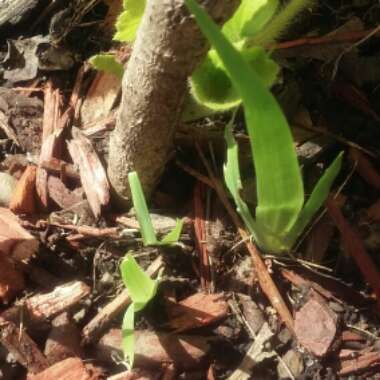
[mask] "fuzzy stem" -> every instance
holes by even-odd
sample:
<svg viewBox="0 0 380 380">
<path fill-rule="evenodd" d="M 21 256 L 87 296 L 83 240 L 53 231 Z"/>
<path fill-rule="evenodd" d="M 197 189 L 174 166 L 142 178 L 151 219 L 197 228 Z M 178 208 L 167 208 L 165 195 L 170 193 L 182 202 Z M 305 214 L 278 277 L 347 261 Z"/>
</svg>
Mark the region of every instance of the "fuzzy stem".
<svg viewBox="0 0 380 380">
<path fill-rule="evenodd" d="M 249 45 L 259 45 L 264 46 L 273 42 L 279 38 L 294 21 L 294 17 L 295 17 L 307 7 L 312 5 L 315 0 L 290 0 L 290 2 L 281 10 L 277 14 L 273 19 L 273 20 L 269 22 L 265 28 L 261 31 L 250 41 Z"/>
</svg>

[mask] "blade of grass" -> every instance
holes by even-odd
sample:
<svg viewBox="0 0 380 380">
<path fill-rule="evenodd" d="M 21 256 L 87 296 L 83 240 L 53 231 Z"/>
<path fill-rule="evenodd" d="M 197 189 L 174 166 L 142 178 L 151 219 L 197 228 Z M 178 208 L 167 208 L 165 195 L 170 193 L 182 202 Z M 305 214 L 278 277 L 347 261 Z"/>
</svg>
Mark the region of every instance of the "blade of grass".
<svg viewBox="0 0 380 380">
<path fill-rule="evenodd" d="M 301 211 L 297 220 L 287 235 L 288 247 L 291 248 L 292 246 L 316 213 L 321 207 L 328 197 L 331 187 L 335 179 L 341 168 L 343 157 L 343 152 L 341 152 L 335 159 L 331 165 L 324 172 L 314 188 L 304 207 Z"/>
<path fill-rule="evenodd" d="M 252 148 L 257 181 L 257 192 L 258 206 L 256 210 L 256 219 L 257 223 L 272 231 L 274 235 L 281 234 L 292 226 L 297 218 L 303 204 L 304 196 L 301 175 L 290 131 L 286 119 L 273 95 L 267 90 L 260 79 L 247 63 L 226 39 L 204 10 L 193 0 L 185 0 L 186 4 L 194 15 L 202 31 L 218 53 L 231 77 L 233 83 L 241 95 L 245 109 L 245 117 Z"/>
<path fill-rule="evenodd" d="M 182 219 L 178 219 L 177 218 L 175 227 L 166 235 L 159 242 L 160 245 L 168 245 L 177 243 L 179 241 L 183 226 L 184 222 L 184 220 Z"/>
<path fill-rule="evenodd" d="M 144 195 L 140 181 L 137 172 L 132 172 L 128 174 L 128 179 L 131 190 L 132 199 L 135 210 L 140 227 L 141 233 L 143 239 L 144 245 L 153 245 L 157 244 L 157 239 L 150 216 Z"/>
</svg>

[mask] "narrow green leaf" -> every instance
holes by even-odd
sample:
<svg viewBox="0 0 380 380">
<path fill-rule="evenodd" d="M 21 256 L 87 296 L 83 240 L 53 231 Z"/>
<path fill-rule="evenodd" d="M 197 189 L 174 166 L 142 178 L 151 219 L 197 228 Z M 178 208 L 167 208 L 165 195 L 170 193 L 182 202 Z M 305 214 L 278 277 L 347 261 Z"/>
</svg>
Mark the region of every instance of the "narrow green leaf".
<svg viewBox="0 0 380 380">
<path fill-rule="evenodd" d="M 120 265 L 120 268 L 123 281 L 133 302 L 140 307 L 140 305 L 144 305 L 150 301 L 154 296 L 157 290 L 158 282 L 150 278 L 141 268 L 137 263 L 131 254 L 127 254 Z"/>
<path fill-rule="evenodd" d="M 240 41 L 244 38 L 253 36 L 263 28 L 275 13 L 278 6 L 278 0 L 243 0 L 234 14 L 224 25 L 222 29 L 223 34 L 227 37 L 230 42 L 235 42 Z"/>
<path fill-rule="evenodd" d="M 328 169 L 326 169 L 322 176 L 318 181 L 300 214 L 297 220 L 287 235 L 287 239 L 289 248 L 293 245 L 296 240 L 301 234 L 316 213 L 321 207 L 327 198 L 333 183 L 341 168 L 343 157 L 343 152 L 341 152 L 335 159 Z"/>
<path fill-rule="evenodd" d="M 123 4 L 125 9 L 119 16 L 116 22 L 116 33 L 114 36 L 114 40 L 125 42 L 133 42 L 136 36 L 136 33 L 142 18 L 145 8 L 146 0 L 124 0 Z"/>
<path fill-rule="evenodd" d="M 290 0 L 265 27 L 260 30 L 258 34 L 249 42 L 253 44 L 265 45 L 271 43 L 280 37 L 286 30 L 294 21 L 294 19 L 297 15 L 315 2 L 315 0 Z"/>
<path fill-rule="evenodd" d="M 134 318 L 135 310 L 133 302 L 128 307 L 124 315 L 122 325 L 122 348 L 124 357 L 128 364 L 130 369 L 133 367 L 134 357 Z"/>
<path fill-rule="evenodd" d="M 258 239 L 256 232 L 257 228 L 256 224 L 245 201 L 241 198 L 240 193 L 242 187 L 242 183 L 240 175 L 239 161 L 238 156 L 238 146 L 232 132 L 232 126 L 230 122 L 225 129 L 225 138 L 227 145 L 227 157 L 223 168 L 224 172 L 224 177 L 226 185 L 234 200 L 238 211 L 242 218 L 246 226 L 257 242 Z"/>
<path fill-rule="evenodd" d="M 198 6 L 194 0 L 184 0 L 194 15 L 201 29 L 220 56 L 236 88 L 241 95 L 245 109 L 246 124 L 250 138 L 257 181 L 257 192 L 258 206 L 256 210 L 256 218 L 257 224 L 272 232 L 274 236 L 280 236 L 294 224 L 302 207 L 304 196 L 301 175 L 289 127 L 282 110 L 273 96 L 264 85 L 255 72 L 228 41 L 204 10 Z"/>
<path fill-rule="evenodd" d="M 160 246 L 161 245 L 169 245 L 174 244 L 178 242 L 180 238 L 184 222 L 184 220 L 182 219 L 178 219 L 177 218 L 175 227 L 159 241 Z"/>
<path fill-rule="evenodd" d="M 140 181 L 136 172 L 130 172 L 128 175 L 128 179 L 131 190 L 132 200 L 140 227 L 144 245 L 154 245 L 157 243 L 157 239 L 150 216 L 144 195 Z"/>
<path fill-rule="evenodd" d="M 89 59 L 90 64 L 96 69 L 100 71 L 103 71 L 114 74 L 120 78 L 122 78 L 124 71 L 123 65 L 116 61 L 114 56 L 111 54 L 98 54 L 96 55 L 95 55 Z"/>
</svg>

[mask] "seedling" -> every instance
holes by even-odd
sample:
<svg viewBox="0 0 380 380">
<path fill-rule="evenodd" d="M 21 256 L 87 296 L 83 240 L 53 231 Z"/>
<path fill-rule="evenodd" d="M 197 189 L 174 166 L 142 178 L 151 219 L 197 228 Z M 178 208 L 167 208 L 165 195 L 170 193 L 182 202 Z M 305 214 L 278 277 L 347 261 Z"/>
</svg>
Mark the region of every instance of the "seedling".
<svg viewBox="0 0 380 380">
<path fill-rule="evenodd" d="M 132 172 L 128 174 L 128 179 L 131 190 L 132 200 L 139 224 L 144 245 L 171 245 L 177 243 L 179 240 L 183 226 L 183 219 L 177 219 L 174 229 L 172 230 L 160 240 L 158 240 L 151 220 L 147 205 L 142 188 L 137 172 Z"/>
<path fill-rule="evenodd" d="M 132 368 L 134 361 L 134 322 L 135 314 L 145 308 L 151 299 L 155 296 L 159 282 L 156 280 L 152 280 L 141 268 L 137 263 L 131 254 L 128 253 L 121 263 L 120 268 L 123 282 L 127 289 L 132 302 L 128 307 L 124 315 L 122 326 L 122 347 L 125 359 L 129 367 Z"/>
<path fill-rule="evenodd" d="M 249 230 L 260 247 L 267 251 L 274 253 L 279 253 L 290 250 L 293 245 L 311 219 L 322 205 L 336 176 L 340 170 L 342 159 L 342 152 L 322 176 L 305 204 L 302 178 L 289 126 L 283 113 L 275 98 L 267 88 L 257 73 L 243 57 L 241 53 L 229 41 L 203 9 L 193 0 L 185 0 L 186 4 L 194 15 L 199 26 L 217 53 L 242 100 L 244 108 L 246 124 L 250 140 L 256 177 L 257 205 L 254 218 L 247 205 L 240 196 L 240 191 L 242 187 L 238 159 L 238 147 L 229 126 L 226 130 L 227 152 L 227 159 L 224 169 L 225 182 L 235 202 L 237 209 Z"/>
</svg>

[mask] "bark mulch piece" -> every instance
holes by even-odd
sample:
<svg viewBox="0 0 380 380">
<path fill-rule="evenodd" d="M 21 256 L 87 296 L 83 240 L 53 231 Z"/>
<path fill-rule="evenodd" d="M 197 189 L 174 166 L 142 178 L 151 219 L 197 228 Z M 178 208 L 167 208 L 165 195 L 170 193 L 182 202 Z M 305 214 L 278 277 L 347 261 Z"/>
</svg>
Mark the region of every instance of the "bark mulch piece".
<svg viewBox="0 0 380 380">
<path fill-rule="evenodd" d="M 167 310 L 169 317 L 169 326 L 177 332 L 182 332 L 194 328 L 205 326 L 213 323 L 227 316 L 228 312 L 228 305 L 223 294 L 211 294 L 197 293 L 177 303 L 168 302 L 167 306 Z"/>
<path fill-rule="evenodd" d="M 317 357 L 323 357 L 328 353 L 333 343 L 337 333 L 338 316 L 331 310 L 322 297 L 312 290 L 309 294 L 309 298 L 306 302 L 295 314 L 295 334 L 299 343 L 306 349 Z"/>
<path fill-rule="evenodd" d="M 84 364 L 81 359 L 77 358 L 68 358 L 63 360 L 36 374 L 28 373 L 27 380 L 74 380 L 104 380 L 105 377 L 101 370 L 90 365 Z"/>
<path fill-rule="evenodd" d="M 151 331 L 141 330 L 143 331 L 135 331 L 135 351 L 134 366 L 137 368 L 144 368 L 161 367 L 165 365 L 173 363 L 175 367 L 185 369 L 191 369 L 198 368 L 208 353 L 210 348 L 210 338 L 193 335 L 180 335 L 164 333 L 158 333 Z M 102 337 L 97 345 L 97 356 L 99 360 L 112 362 L 112 358 L 116 351 L 122 357 L 122 333 L 120 329 L 112 329 Z"/>
</svg>

